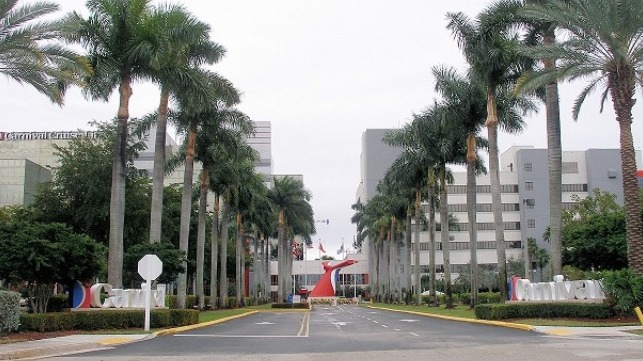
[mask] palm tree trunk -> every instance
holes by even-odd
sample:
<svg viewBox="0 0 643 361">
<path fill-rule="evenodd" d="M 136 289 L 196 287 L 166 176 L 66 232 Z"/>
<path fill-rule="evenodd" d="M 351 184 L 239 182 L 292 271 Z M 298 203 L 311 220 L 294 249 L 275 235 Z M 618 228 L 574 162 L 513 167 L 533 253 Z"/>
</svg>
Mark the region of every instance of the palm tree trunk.
<svg viewBox="0 0 643 361">
<path fill-rule="evenodd" d="M 217 286 L 219 246 L 219 229 L 218 225 L 219 221 L 219 196 L 215 192 L 214 199 L 214 204 L 212 225 L 211 232 L 211 262 L 210 285 L 210 308 L 215 310 L 218 306 L 216 299 L 218 294 L 217 290 Z"/>
<path fill-rule="evenodd" d="M 502 297 L 506 297 L 506 289 L 507 279 L 504 231 L 501 197 L 501 189 L 499 173 L 498 127 L 498 120 L 495 93 L 493 89 L 488 89 L 487 94 L 487 118 L 486 123 L 488 132 L 489 158 L 490 178 L 492 198 L 492 207 L 494 219 L 499 280 L 499 286 L 501 291 Z"/>
<path fill-rule="evenodd" d="M 412 299 L 412 280 L 411 276 L 412 264 L 412 252 L 411 247 L 413 246 L 412 239 L 412 209 L 410 205 L 407 211 L 406 225 L 405 236 L 406 267 L 405 277 L 406 275 L 406 290 L 407 296 L 404 300 L 405 304 L 409 304 Z"/>
<path fill-rule="evenodd" d="M 117 115 L 118 120 L 117 123 L 116 135 L 113 150 L 112 175 L 110 206 L 110 221 L 109 242 L 108 265 L 108 282 L 115 288 L 122 288 L 123 256 L 124 251 L 123 246 L 124 221 L 125 211 L 125 190 L 126 168 L 126 152 L 128 131 L 129 103 L 132 93 L 129 74 L 121 78 L 119 107 Z"/>
<path fill-rule="evenodd" d="M 180 229 L 180 235 L 179 246 L 180 250 L 185 252 L 186 256 L 188 255 L 188 244 L 189 236 L 192 201 L 192 187 L 194 167 L 194 154 L 196 139 L 196 130 L 193 125 L 189 130 L 186 154 L 184 177 L 181 206 Z M 178 280 L 177 307 L 183 310 L 186 306 L 187 278 L 187 260 L 183 260 L 183 265 L 185 268 L 185 272 L 179 274 Z"/>
<path fill-rule="evenodd" d="M 242 247 L 243 237 L 242 216 L 238 210 L 236 217 L 237 228 L 235 246 L 236 252 L 236 266 L 235 275 L 236 295 L 237 303 L 240 307 L 242 304 L 242 280 L 241 282 L 242 274 Z"/>
<path fill-rule="evenodd" d="M 376 244 L 374 244 L 374 268 L 375 270 L 373 279 L 373 283 L 374 287 L 370 290 L 375 297 L 375 300 L 379 302 L 380 300 L 380 252 L 382 240 Z"/>
<path fill-rule="evenodd" d="M 220 262 L 219 300 L 219 308 L 227 308 L 228 306 L 227 300 L 228 296 L 227 260 L 228 237 L 229 237 L 228 231 L 229 217 L 229 197 L 227 194 L 223 196 L 223 203 L 221 207 L 221 239 Z"/>
<path fill-rule="evenodd" d="M 271 258 L 270 251 L 271 251 L 269 238 L 264 237 L 264 258 L 265 262 L 264 267 L 265 267 L 264 278 L 265 276 L 264 283 L 264 287 L 266 295 L 266 298 L 272 300 L 271 287 L 271 275 L 270 268 Z"/>
<path fill-rule="evenodd" d="M 255 230 L 254 234 L 253 245 L 254 252 L 253 257 L 253 272 L 254 270 L 253 283 L 254 283 L 251 288 L 252 293 L 251 295 L 254 299 L 258 299 L 258 295 L 261 290 L 260 289 L 258 280 L 262 279 L 261 275 L 262 267 L 261 265 L 262 263 L 259 258 L 259 244 L 260 244 L 258 231 Z"/>
<path fill-rule="evenodd" d="M 444 276 L 446 300 L 445 308 L 453 308 L 451 275 L 450 264 L 450 247 L 449 236 L 448 213 L 448 200 L 446 178 L 446 171 L 443 166 L 440 175 L 440 212 L 441 234 L 441 242 L 443 254 L 443 260 Z"/>
<path fill-rule="evenodd" d="M 635 78 L 634 69 L 622 67 L 608 74 L 608 84 L 613 101 L 614 108 L 620 131 L 620 151 L 625 211 L 626 215 L 626 229 L 628 249 L 628 265 L 639 277 L 643 276 L 643 248 L 641 210 L 638 183 L 636 175 L 636 161 L 631 127 L 632 119 L 632 108 L 635 102 L 633 98 L 635 93 Z"/>
<path fill-rule="evenodd" d="M 163 204 L 163 196 L 165 169 L 165 164 L 166 158 L 165 153 L 167 126 L 167 119 L 169 96 L 169 92 L 166 88 L 162 88 L 161 95 L 156 124 L 154 159 L 153 174 L 153 181 L 151 205 L 150 220 L 150 243 L 158 243 L 161 239 Z"/>
<path fill-rule="evenodd" d="M 420 305 L 422 303 L 421 294 L 421 276 L 420 253 L 420 231 L 421 227 L 420 218 L 421 196 L 419 189 L 416 189 L 415 211 L 414 230 L 414 236 L 415 240 L 414 245 L 414 257 L 415 269 L 414 269 L 416 305 Z"/>
<path fill-rule="evenodd" d="M 285 230 L 285 218 L 284 211 L 280 208 L 278 216 L 278 298 L 279 302 L 285 303 L 287 300 L 287 286 L 288 280 L 286 277 L 287 259 L 285 255 L 288 251 Z"/>
<path fill-rule="evenodd" d="M 435 217 L 435 174 L 433 170 L 429 168 L 428 194 L 429 222 L 428 226 L 429 236 L 429 290 L 430 288 L 431 305 L 437 306 L 436 287 L 436 239 L 435 230 L 436 226 Z"/>
<path fill-rule="evenodd" d="M 549 172 L 550 237 L 550 260 L 552 268 L 552 275 L 557 275 L 562 274 L 562 155 L 561 134 L 559 100 L 558 91 L 558 85 L 555 81 L 545 85 L 545 97 L 546 107 L 547 129 Z M 555 42 L 554 26 L 545 31 L 543 41 L 544 46 L 552 46 Z M 545 69 L 551 69 L 555 67 L 555 59 L 548 59 L 543 59 Z"/>
<path fill-rule="evenodd" d="M 476 154 L 475 135 L 470 133 L 467 139 L 467 146 L 468 150 L 467 157 L 467 203 L 470 245 L 470 264 L 471 270 L 470 274 L 471 280 L 471 294 L 470 307 L 473 308 L 478 304 L 478 279 L 477 248 L 477 242 L 476 197 Z"/>
<path fill-rule="evenodd" d="M 206 215 L 207 197 L 208 187 L 209 189 L 208 179 L 209 179 L 207 170 L 203 169 L 201 172 L 200 191 L 199 204 L 198 223 L 197 236 L 197 252 L 196 287 L 197 305 L 200 310 L 204 309 L 205 305 L 204 282 L 204 267 L 206 227 Z"/>
</svg>

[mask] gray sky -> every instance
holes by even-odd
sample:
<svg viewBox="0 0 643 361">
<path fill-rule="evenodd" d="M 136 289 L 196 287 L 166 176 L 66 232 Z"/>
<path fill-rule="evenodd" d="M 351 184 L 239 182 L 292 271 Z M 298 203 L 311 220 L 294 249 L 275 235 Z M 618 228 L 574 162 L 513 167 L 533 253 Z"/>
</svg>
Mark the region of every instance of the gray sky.
<svg viewBox="0 0 643 361">
<path fill-rule="evenodd" d="M 450 11 L 462 11 L 472 17 L 492 1 L 463 0 L 443 1 L 409 0 L 184 0 L 185 7 L 212 27 L 212 39 L 227 48 L 227 56 L 212 69 L 230 80 L 244 93 L 239 108 L 253 119 L 272 122 L 272 151 L 274 171 L 279 174 L 303 174 L 306 187 L 314 194 L 312 203 L 317 219 L 330 219 L 330 225 L 318 224 L 314 251 L 309 255 L 318 257 L 317 246 L 320 239 L 329 255 L 335 256 L 343 238 L 347 248 L 352 243 L 355 227 L 350 222 L 359 177 L 361 135 L 366 128 L 395 128 L 403 126 L 414 113 L 420 112 L 435 99 L 430 67 L 446 64 L 465 70 L 465 62 L 446 25 L 445 14 Z M 117 112 L 117 92 L 108 103 L 85 101 L 78 90 L 71 90 L 63 108 L 53 105 L 33 89 L 4 78 L 0 82 L 0 100 L 4 114 L 0 124 L 0 131 L 73 130 L 80 128 L 88 129 L 87 121 L 111 119 Z M 599 97 L 596 93 L 586 100 L 578 123 L 571 120 L 571 105 L 583 84 L 561 86 L 562 150 L 582 150 L 588 148 L 617 148 L 619 144 L 618 128 L 610 101 L 599 115 Z M 527 119 L 528 128 L 519 136 L 500 135 L 500 152 L 513 145 L 531 145 L 546 149 L 544 111 Z M 159 91 L 151 84 L 135 84 L 131 105 L 131 115 L 137 117 L 154 110 L 158 104 Z M 640 149 L 643 140 L 642 109 L 640 103 L 634 107 L 633 135 L 636 149 Z M 84 0 L 59 0 L 63 9 L 84 11 Z"/>
</svg>

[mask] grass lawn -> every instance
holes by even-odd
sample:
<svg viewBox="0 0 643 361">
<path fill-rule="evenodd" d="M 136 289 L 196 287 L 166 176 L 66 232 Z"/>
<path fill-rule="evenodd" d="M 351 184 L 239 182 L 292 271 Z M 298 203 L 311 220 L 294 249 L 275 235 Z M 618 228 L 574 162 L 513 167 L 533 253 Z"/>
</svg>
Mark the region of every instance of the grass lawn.
<svg viewBox="0 0 643 361">
<path fill-rule="evenodd" d="M 206 311 L 200 312 L 199 317 L 199 323 L 213 321 L 232 316 L 234 316 L 251 312 L 253 310 L 249 308 L 243 308 L 239 309 L 227 309 Z"/>
<path fill-rule="evenodd" d="M 575 319 L 521 319 L 501 320 L 508 322 L 539 326 L 585 327 L 605 327 L 641 325 L 636 319 L 637 318 L 620 319 L 593 320 L 583 319 L 579 320 Z M 474 311 L 467 306 L 460 305 L 453 309 L 446 309 L 443 307 L 428 307 L 425 305 L 420 306 L 410 305 L 391 305 L 383 303 L 375 303 L 370 306 L 406 311 L 410 311 L 428 314 L 440 315 L 463 318 L 475 319 Z M 363 304 L 367 306 L 370 304 Z"/>
</svg>

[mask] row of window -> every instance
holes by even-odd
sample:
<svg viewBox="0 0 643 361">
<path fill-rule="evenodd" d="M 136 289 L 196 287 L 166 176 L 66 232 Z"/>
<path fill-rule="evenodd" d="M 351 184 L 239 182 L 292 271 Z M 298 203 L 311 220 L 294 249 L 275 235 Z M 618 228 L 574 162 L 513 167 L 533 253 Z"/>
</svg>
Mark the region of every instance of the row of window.
<svg viewBox="0 0 643 361">
<path fill-rule="evenodd" d="M 449 242 L 449 250 L 470 250 L 470 242 Z M 496 249 L 496 241 L 482 241 L 477 243 L 477 249 Z M 521 249 L 521 241 L 505 241 L 505 249 Z M 430 246 L 430 242 L 420 242 L 420 251 L 428 251 Z M 437 252 L 438 251 L 442 250 L 442 243 L 438 241 L 435 242 Z"/>
<path fill-rule="evenodd" d="M 578 162 L 562 162 L 562 169 L 561 167 L 562 174 L 578 174 Z M 529 172 L 533 171 L 533 164 L 529 162 L 523 164 L 525 172 Z"/>
<path fill-rule="evenodd" d="M 481 231 L 488 230 L 495 230 L 495 224 L 492 222 L 484 222 L 480 223 L 476 223 L 476 229 Z M 504 222 L 504 230 L 521 230 L 520 222 Z M 469 231 L 469 223 L 458 223 L 456 231 Z"/>
<path fill-rule="evenodd" d="M 450 264 L 450 269 L 452 273 L 467 273 L 471 270 L 469 264 Z M 491 271 L 497 271 L 497 264 L 478 264 L 479 268 Z M 429 265 L 420 265 L 420 272 L 423 274 L 429 274 L 430 269 Z M 444 273 L 444 269 L 443 265 L 435 265 L 435 272 L 439 274 Z M 411 267 L 413 272 L 416 270 L 414 265 Z"/>
<path fill-rule="evenodd" d="M 588 187 L 587 184 L 562 184 L 562 192 L 587 192 Z M 466 194 L 467 189 L 467 185 L 448 185 L 448 194 Z M 518 185 L 501 185 L 501 194 L 519 193 Z M 486 194 L 491 193 L 491 185 L 476 185 L 476 194 Z M 534 187 L 534 183 L 531 181 L 527 181 L 525 184 L 525 191 L 533 191 Z"/>
<path fill-rule="evenodd" d="M 340 282 L 346 284 L 365 284 L 368 282 L 368 278 L 367 274 L 346 274 L 340 273 Z M 298 274 L 300 275 L 294 275 L 296 284 L 303 286 L 305 285 L 312 286 L 316 285 L 320 280 L 322 276 L 321 274 L 311 274 L 305 275 Z M 271 275 L 271 286 L 278 286 L 278 275 Z"/>
<path fill-rule="evenodd" d="M 464 213 L 468 212 L 467 204 L 463 203 L 458 204 L 448 204 L 448 213 Z M 516 203 L 502 203 L 502 211 L 507 212 L 520 211 L 520 204 Z M 476 212 L 492 212 L 492 203 L 480 203 L 476 205 Z M 535 209 L 536 200 L 534 199 L 524 199 L 523 201 L 526 209 Z M 562 210 L 570 210 L 573 206 L 577 204 L 576 202 L 562 202 Z M 422 209 L 424 213 L 429 213 L 429 208 L 427 204 L 423 204 Z"/>
<path fill-rule="evenodd" d="M 467 185 L 449 185 L 447 190 L 449 194 L 466 194 L 467 189 Z M 518 185 L 511 185 L 501 185 L 501 193 L 518 193 Z M 483 193 L 491 193 L 491 185 L 476 185 L 476 193 L 480 194 Z"/>
</svg>

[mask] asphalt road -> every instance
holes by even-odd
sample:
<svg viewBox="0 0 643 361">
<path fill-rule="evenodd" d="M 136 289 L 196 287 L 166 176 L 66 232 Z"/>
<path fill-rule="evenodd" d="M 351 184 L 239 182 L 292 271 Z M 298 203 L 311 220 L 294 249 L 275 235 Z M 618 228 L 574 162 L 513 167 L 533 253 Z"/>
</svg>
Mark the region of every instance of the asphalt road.
<svg viewBox="0 0 643 361">
<path fill-rule="evenodd" d="M 455 360 L 563 360 L 567 361 L 584 360 L 643 360 L 643 341 L 635 340 L 583 339 L 552 337 L 537 333 L 500 327 L 443 320 L 388 311 L 351 306 L 330 307 L 316 306 L 313 312 L 264 312 L 209 327 L 120 346 L 107 350 L 57 358 L 54 360 L 107 360 L 111 361 L 134 360 L 330 360 L 366 360 L 370 361 L 408 359 L 432 360 L 436 359 Z"/>
</svg>

